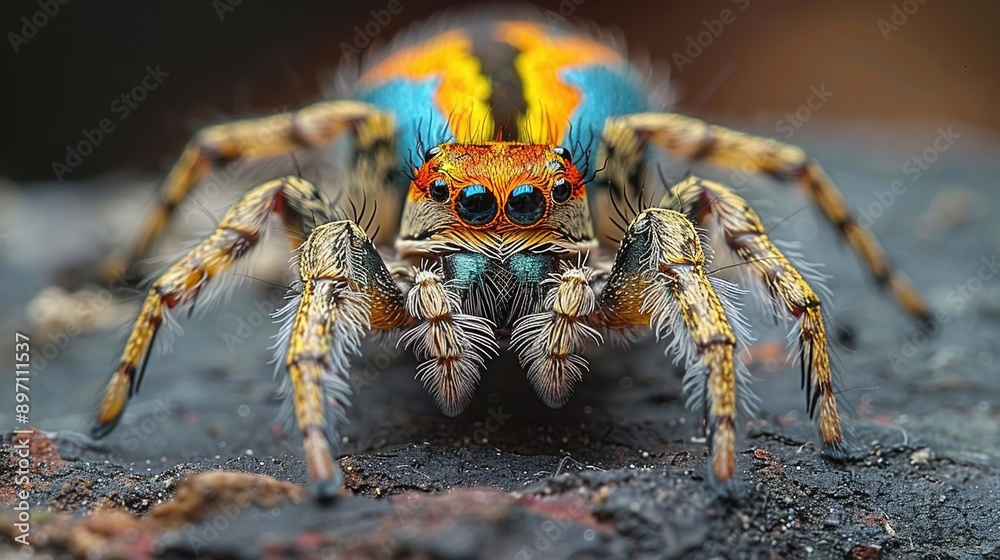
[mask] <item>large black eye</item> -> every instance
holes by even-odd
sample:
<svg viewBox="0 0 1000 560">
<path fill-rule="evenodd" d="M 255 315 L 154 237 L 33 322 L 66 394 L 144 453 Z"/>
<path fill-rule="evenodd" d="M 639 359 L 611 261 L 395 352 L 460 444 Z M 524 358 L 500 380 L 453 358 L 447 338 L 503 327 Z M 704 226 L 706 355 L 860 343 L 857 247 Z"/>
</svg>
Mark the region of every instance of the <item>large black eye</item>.
<svg viewBox="0 0 1000 560">
<path fill-rule="evenodd" d="M 446 202 L 449 196 L 449 191 L 447 183 L 442 179 L 436 179 L 429 185 L 429 193 L 431 198 L 435 201 L 441 203 Z"/>
<path fill-rule="evenodd" d="M 538 221 L 545 212 L 546 203 L 544 195 L 540 189 L 532 185 L 525 184 L 515 187 L 507 201 L 505 211 L 510 220 L 519 225 L 529 225 Z"/>
<path fill-rule="evenodd" d="M 456 209 L 459 216 L 462 220 L 472 225 L 482 225 L 493 219 L 497 212 L 498 207 L 496 199 L 493 194 L 482 185 L 474 184 L 465 187 L 461 190 L 456 201 Z"/>
<path fill-rule="evenodd" d="M 571 187 L 569 181 L 564 178 L 560 178 L 555 181 L 551 192 L 553 200 L 558 203 L 562 203 L 569 199 L 571 192 Z"/>
</svg>

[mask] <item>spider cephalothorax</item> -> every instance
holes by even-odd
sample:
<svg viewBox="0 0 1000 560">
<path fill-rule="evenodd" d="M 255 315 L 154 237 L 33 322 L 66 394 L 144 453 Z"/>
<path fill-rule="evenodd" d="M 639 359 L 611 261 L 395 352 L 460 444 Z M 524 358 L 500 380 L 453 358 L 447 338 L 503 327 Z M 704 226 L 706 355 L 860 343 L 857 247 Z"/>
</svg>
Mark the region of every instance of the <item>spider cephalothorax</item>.
<svg viewBox="0 0 1000 560">
<path fill-rule="evenodd" d="M 565 253 L 585 251 L 595 245 L 583 174 L 576 166 L 565 148 L 545 145 L 504 142 L 492 142 L 481 144 L 443 144 L 430 150 L 424 164 L 415 172 L 403 213 L 397 247 L 403 255 L 464 251 L 483 254 L 492 259 L 503 261 L 515 253 L 552 251 Z"/>
<path fill-rule="evenodd" d="M 161 199 L 125 262 L 145 253 L 189 190 L 218 161 L 273 156 L 299 149 L 322 151 L 349 137 L 352 141 L 338 184 L 343 190 L 336 207 L 312 184 L 297 176 L 274 179 L 252 189 L 226 213 L 216 231 L 154 282 L 99 409 L 94 435 L 103 436 L 115 425 L 138 384 L 154 336 L 171 311 L 189 305 L 259 242 L 272 213 L 281 218 L 297 255 L 297 275 L 288 306 L 282 310 L 279 351 L 312 477 L 321 496 L 332 496 L 341 484 L 334 459 L 340 439 L 336 429 L 349 402 L 350 359 L 361 352 L 361 339 L 378 333 L 412 349 L 420 361 L 417 373 L 445 414 L 459 414 L 471 399 L 481 374 L 506 341 L 538 395 L 551 407 L 565 404 L 586 370 L 585 348 L 611 341 L 626 345 L 643 333 L 671 341 L 663 349 L 685 367 L 684 387 L 691 407 L 703 407 L 708 433 L 710 478 L 724 492 L 732 491 L 736 469 L 736 413 L 752 401 L 737 350 L 748 327 L 735 301 L 743 292 L 710 272 L 712 250 L 728 252 L 741 263 L 776 317 L 792 323 L 808 412 L 815 418 L 825 451 L 837 456 L 843 444 L 821 299 L 803 275 L 769 238 L 753 208 L 731 188 L 692 176 L 675 185 L 658 184 L 659 201 L 644 196 L 648 161 L 662 156 L 763 173 L 798 186 L 833 223 L 905 309 L 922 318 L 929 314 L 917 291 L 888 263 L 874 235 L 854 219 L 846 202 L 817 163 L 794 146 L 746 135 L 661 109 L 651 99 L 643 77 L 606 38 L 532 21 L 477 21 L 399 44 L 364 72 L 344 99 L 322 101 L 296 112 L 209 127 L 193 139 L 167 179 Z M 380 201 L 375 235 L 344 216 L 347 203 L 360 197 Z"/>
</svg>

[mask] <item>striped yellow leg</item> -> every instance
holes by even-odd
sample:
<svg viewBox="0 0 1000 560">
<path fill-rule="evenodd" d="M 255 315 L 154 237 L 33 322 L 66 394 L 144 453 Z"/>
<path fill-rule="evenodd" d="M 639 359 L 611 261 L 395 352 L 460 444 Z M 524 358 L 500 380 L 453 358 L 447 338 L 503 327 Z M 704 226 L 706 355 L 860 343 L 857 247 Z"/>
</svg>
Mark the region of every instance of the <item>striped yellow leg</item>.
<svg viewBox="0 0 1000 560">
<path fill-rule="evenodd" d="M 282 332 L 288 336 L 285 360 L 293 392 L 295 415 L 303 438 L 307 464 L 317 497 L 331 500 L 340 488 L 341 474 L 334 460 L 339 443 L 337 426 L 349 401 L 349 357 L 359 353 L 361 339 L 369 329 L 388 330 L 409 326 L 415 321 L 406 313 L 405 298 L 370 240 L 358 225 L 349 221 L 337 221 L 317 227 L 303 245 L 300 254 L 301 295 L 294 304 L 294 312 L 288 315 L 290 323 Z M 328 419 L 326 412 L 329 406 L 335 413 Z"/>
<path fill-rule="evenodd" d="M 708 421 L 710 454 L 709 475 L 724 494 L 734 490 L 737 392 L 739 365 L 735 355 L 737 338 L 728 316 L 731 312 L 720 298 L 719 291 L 729 284 L 708 277 L 706 252 L 693 224 L 684 214 L 669 209 L 651 208 L 638 214 L 625 232 L 610 277 L 598 296 L 598 307 L 589 317 L 592 325 L 612 329 L 626 329 L 637 326 L 649 326 L 659 338 L 672 334 L 674 342 L 667 350 L 676 354 L 686 368 L 684 385 L 691 403 L 705 401 Z"/>
<path fill-rule="evenodd" d="M 816 203 L 829 221 L 837 226 L 846 240 L 865 262 L 879 284 L 887 288 L 905 310 L 922 320 L 930 318 L 928 307 L 920 294 L 903 274 L 891 266 L 880 244 L 871 231 L 856 220 L 843 196 L 816 161 L 808 157 L 802 149 L 773 140 L 741 133 L 678 114 L 645 113 L 609 120 L 604 131 L 604 141 L 632 151 L 647 141 L 678 157 L 702 161 L 727 168 L 764 173 L 795 183 Z"/>
<path fill-rule="evenodd" d="M 286 154 L 297 148 L 322 148 L 330 145 L 348 131 L 354 131 L 359 163 L 379 160 L 381 167 L 394 160 L 392 117 L 369 105 L 351 101 L 330 101 L 309 106 L 293 113 L 283 113 L 263 118 L 239 121 L 207 127 L 196 134 L 183 150 L 179 159 L 166 178 L 154 207 L 146 218 L 136 241 L 122 253 L 115 255 L 104 264 L 103 276 L 111 279 L 127 273 L 136 260 L 143 257 L 167 226 L 176 208 L 205 175 L 220 163 L 238 160 L 251 161 Z M 384 178 L 385 171 L 367 167 L 363 171 L 377 176 L 369 177 L 368 184 L 376 184 Z"/>
<path fill-rule="evenodd" d="M 306 224 L 315 220 L 326 221 L 330 205 L 310 183 L 294 176 L 267 182 L 250 191 L 226 213 L 215 231 L 155 281 L 148 293 L 118 366 L 110 381 L 100 405 L 92 432 L 94 437 L 102 437 L 111 431 L 123 413 L 128 399 L 138 390 L 145 364 L 155 336 L 169 310 L 185 305 L 193 305 L 196 298 L 215 279 L 248 253 L 260 239 L 266 228 L 272 212 L 280 214 L 289 232 L 302 231 Z M 302 239 L 293 234 L 293 239 Z"/>
<path fill-rule="evenodd" d="M 798 334 L 803 386 L 807 394 L 807 411 L 816 421 L 826 450 L 833 455 L 842 455 L 842 434 L 835 396 L 833 390 L 829 347 L 822 314 L 820 299 L 803 277 L 769 239 L 758 216 L 746 201 L 722 185 L 694 177 L 690 177 L 673 188 L 671 193 L 664 197 L 661 204 L 679 201 L 690 218 L 705 228 L 719 231 L 726 244 L 746 265 L 755 279 L 763 285 L 773 300 L 775 312 L 781 316 L 798 320 Z"/>
</svg>

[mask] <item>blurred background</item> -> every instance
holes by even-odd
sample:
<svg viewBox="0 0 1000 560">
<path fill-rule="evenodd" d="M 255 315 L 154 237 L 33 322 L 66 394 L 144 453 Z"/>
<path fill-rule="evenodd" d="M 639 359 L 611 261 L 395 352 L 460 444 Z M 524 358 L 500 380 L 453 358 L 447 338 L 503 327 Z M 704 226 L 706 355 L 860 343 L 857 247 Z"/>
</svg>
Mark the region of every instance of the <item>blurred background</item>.
<svg viewBox="0 0 1000 560">
<path fill-rule="evenodd" d="M 316 100 L 347 51 L 355 64 L 413 24 L 460 3 L 430 0 L 298 1 L 201 0 L 193 2 L 6 0 L 0 3 L 4 97 L 0 113 L 0 338 L 24 331 L 32 336 L 31 425 L 53 434 L 62 454 L 75 441 L 94 451 L 86 460 L 143 473 L 184 463 L 301 455 L 300 444 L 281 435 L 270 348 L 276 327 L 266 314 L 283 305 L 288 276 L 288 247 L 281 235 L 272 236 L 234 299 L 197 320 L 186 320 L 173 356 L 151 359 L 140 396 L 134 399 L 117 430 L 96 446 L 85 435 L 105 382 L 115 367 L 142 293 L 97 281 L 87 269 L 133 238 L 161 180 L 193 132 L 208 123 L 293 109 Z M 673 1 L 539 0 L 541 18 L 589 20 L 622 33 L 636 59 L 652 59 L 657 76 L 670 78 L 678 112 L 801 146 L 820 161 L 854 211 L 880 237 L 891 260 L 911 277 L 936 313 L 933 325 L 920 326 L 881 291 L 800 189 L 765 178 L 695 165 L 694 173 L 732 185 L 756 207 L 774 240 L 799 242 L 806 261 L 823 264 L 834 297 L 825 301 L 841 404 L 855 448 L 932 445 L 934 456 L 993 468 L 1000 463 L 1000 209 L 996 185 L 1000 170 L 1000 1 L 848 0 L 817 2 L 738 0 Z M 357 372 L 386 376 L 357 390 L 342 450 L 352 456 L 431 441 L 433 457 L 482 444 L 492 457 L 544 456 L 549 473 L 561 471 L 564 449 L 577 460 L 611 469 L 687 456 L 702 473 L 703 441 L 697 416 L 683 407 L 680 378 L 660 346 L 649 342 L 622 360 L 614 351 L 598 356 L 570 405 L 554 412 L 540 404 L 509 354 L 492 366 L 467 413 L 445 420 L 414 377 L 414 359 L 357 361 Z M 798 370 L 785 362 L 786 325 L 779 325 L 747 306 L 760 344 L 752 357 L 755 393 L 764 397 L 760 414 L 741 428 L 741 445 L 764 446 L 795 463 L 793 500 L 838 498 L 846 507 L 841 527 L 825 505 L 800 518 L 818 524 L 803 543 L 884 531 L 864 520 L 884 508 L 910 547 L 928 537 L 959 542 L 966 536 L 941 516 L 952 510 L 968 527 L 996 527 L 995 487 L 939 468 L 913 465 L 924 456 L 896 457 L 896 465 L 921 470 L 872 478 L 853 494 L 827 489 L 828 472 L 798 466 L 816 433 L 805 412 Z M 250 179 L 225 171 L 208 178 L 178 210 L 175 222 L 154 252 L 150 272 L 211 229 Z M 790 502 L 768 481 L 760 502 L 774 510 L 759 543 L 775 538 L 773 528 L 790 524 Z M 515 417 L 485 443 L 468 439 L 489 419 L 492 406 L 502 406 Z M 107 476 L 93 469 L 69 484 L 72 495 L 107 494 Z M 958 510 L 940 483 L 949 480 L 980 506 L 979 518 Z M 0 431 L 15 425 L 14 392 L 0 389 Z M 719 535 L 758 538 L 735 517 Z M 852 486 L 874 472 L 855 461 L 846 476 Z M 67 150 L 82 144 L 93 146 L 67 167 Z M 895 510 L 882 500 L 892 489 L 906 491 Z M 124 494 L 155 502 L 160 497 L 136 493 L 131 476 Z M 738 458 L 742 471 L 761 462 L 745 451 Z M 170 402 L 178 412 L 161 422 L 159 403 Z M 411 470 L 409 459 L 401 458 L 390 476 Z M 509 464 L 493 464 L 491 473 L 513 473 Z M 803 548 L 769 557 L 804 557 Z"/>
<path fill-rule="evenodd" d="M 94 3 L 72 0 L 7 0 L 0 9 L 7 44 L 0 48 L 6 90 L 0 151 L 0 174 L 19 182 L 54 179 L 53 162 L 65 160 L 66 145 L 82 140 L 82 131 L 95 129 L 103 118 L 111 118 L 115 129 L 66 177 L 78 180 L 126 167 L 161 173 L 193 131 L 206 123 L 235 115 L 268 114 L 277 109 L 297 107 L 318 97 L 321 82 L 337 67 L 346 46 L 358 46 L 358 29 L 375 30 L 373 44 L 383 43 L 412 23 L 464 3 L 435 0 L 398 0 L 397 13 L 382 24 L 371 15 L 389 7 L 389 0 L 324 2 L 306 0 L 266 3 L 232 0 L 139 3 L 122 0 Z M 996 130 L 1000 125 L 1000 33 L 996 33 L 1000 3 L 984 1 L 899 0 L 816 2 L 765 2 L 758 0 L 663 1 L 542 0 L 537 6 L 551 18 L 583 18 L 622 31 L 635 55 L 651 57 L 669 71 L 681 110 L 700 115 L 722 115 L 729 119 L 774 119 L 807 103 L 812 88 L 824 86 L 835 94 L 822 107 L 823 118 L 908 122 L 941 118 Z M 170 75 L 124 116 L 124 107 L 111 105 L 143 80 L 150 65 Z M 378 50 L 361 45 L 362 53 Z"/>
</svg>

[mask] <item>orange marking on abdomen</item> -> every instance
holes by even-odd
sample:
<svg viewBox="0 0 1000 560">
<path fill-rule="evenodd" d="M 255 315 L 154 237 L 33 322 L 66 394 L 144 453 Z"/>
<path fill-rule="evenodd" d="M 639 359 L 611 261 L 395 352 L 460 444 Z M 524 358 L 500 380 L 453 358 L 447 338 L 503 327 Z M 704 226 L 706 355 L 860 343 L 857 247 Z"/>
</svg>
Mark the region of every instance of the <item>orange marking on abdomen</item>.
<svg viewBox="0 0 1000 560">
<path fill-rule="evenodd" d="M 376 86 L 395 79 L 423 80 L 436 77 L 440 79 L 435 98 L 438 110 L 447 118 L 452 132 L 460 142 L 477 142 L 492 139 L 494 131 L 494 124 L 488 102 L 491 86 L 488 78 L 482 74 L 479 60 L 472 52 L 472 43 L 463 30 L 455 30 L 440 34 L 420 44 L 401 49 L 380 62 L 363 75 L 360 81 L 366 87 Z"/>
<path fill-rule="evenodd" d="M 519 126 L 527 141 L 554 144 L 562 140 L 574 111 L 582 99 L 582 92 L 561 80 L 560 72 L 568 68 L 622 62 L 622 57 L 614 50 L 582 36 L 550 37 L 542 24 L 527 22 L 510 22 L 498 24 L 496 33 L 498 39 L 520 50 L 514 64 L 523 84 L 524 97 L 527 101 L 527 111 L 519 119 Z"/>
</svg>

